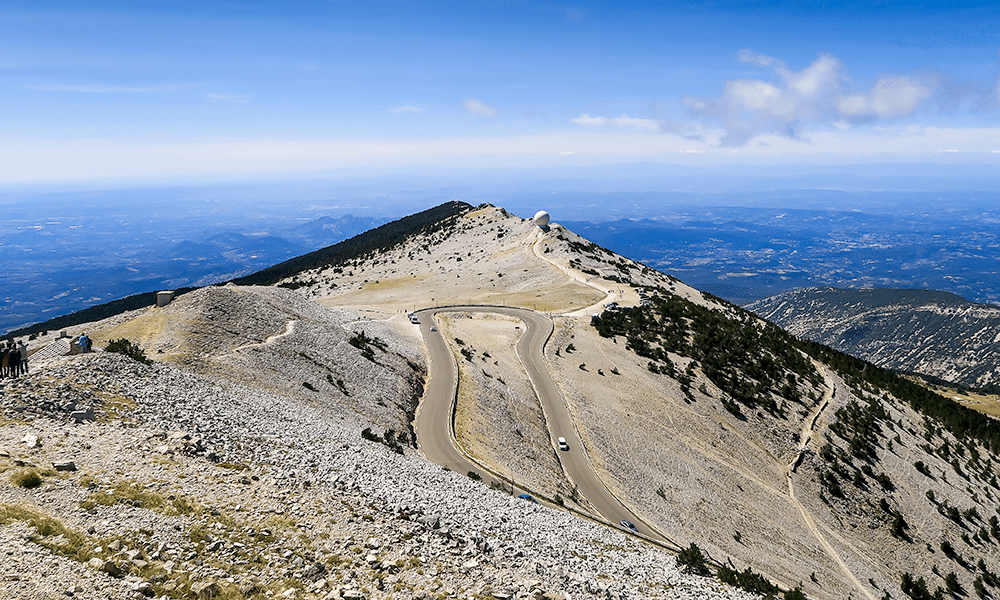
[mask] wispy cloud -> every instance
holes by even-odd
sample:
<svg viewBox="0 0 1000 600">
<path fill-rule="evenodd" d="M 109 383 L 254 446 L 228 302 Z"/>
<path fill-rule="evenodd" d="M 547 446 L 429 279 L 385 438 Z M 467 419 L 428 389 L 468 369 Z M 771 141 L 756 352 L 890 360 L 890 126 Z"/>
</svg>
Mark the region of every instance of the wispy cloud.
<svg viewBox="0 0 1000 600">
<path fill-rule="evenodd" d="M 151 94 L 176 92 L 194 87 L 190 84 L 173 84 L 149 86 L 126 86 L 95 84 L 40 84 L 23 86 L 27 89 L 52 92 L 102 94 Z"/>
<path fill-rule="evenodd" d="M 596 126 L 611 125 L 633 127 L 655 131 L 661 131 L 661 121 L 653 119 L 636 118 L 630 117 L 626 114 L 619 117 L 592 117 L 588 114 L 585 114 L 571 120 L 571 122 L 585 126 Z"/>
<path fill-rule="evenodd" d="M 393 108 L 390 112 L 397 114 L 404 113 L 421 113 L 425 111 L 425 109 L 414 105 L 403 105 L 398 107 Z"/>
<path fill-rule="evenodd" d="M 244 104 L 249 102 L 251 97 L 249 95 L 241 94 L 230 95 L 213 93 L 208 95 L 208 99 L 213 102 L 223 102 L 235 104 Z"/>
<path fill-rule="evenodd" d="M 706 132 L 707 141 L 695 142 L 678 135 L 623 128 L 615 129 L 584 128 L 572 133 L 417 139 L 302 139 L 272 138 L 190 139 L 185 141 L 124 139 L 41 139 L 33 137 L 16 138 L 0 134 L 0 183 L 69 180 L 121 179 L 124 172 L 131 178 L 208 177 L 230 176 L 255 177 L 271 173 L 312 173 L 351 167 L 411 167 L 415 165 L 508 167 L 512 165 L 536 166 L 551 164 L 605 164 L 611 161 L 690 161 L 694 164 L 785 164 L 791 159 L 808 162 L 844 161 L 857 162 L 944 162 L 961 160 L 993 167 L 999 154 L 999 127 L 963 128 L 941 128 L 914 126 L 890 126 L 867 128 L 831 129 L 813 132 L 808 143 L 783 136 L 765 135 L 760 139 L 767 144 L 752 144 L 739 148 L 720 148 L 717 134 Z"/>
<path fill-rule="evenodd" d="M 852 91 L 847 88 L 848 79 L 844 65 L 835 56 L 823 54 L 801 71 L 791 71 L 782 60 L 743 49 L 738 56 L 740 62 L 753 65 L 770 72 L 772 76 L 768 82 L 763 79 L 742 79 L 725 81 L 721 96 L 714 98 L 682 98 L 694 116 L 722 125 L 726 132 L 719 142 L 725 146 L 743 146 L 755 137 L 768 134 L 800 139 L 803 129 L 813 122 L 836 127 L 866 122 L 887 121 L 911 115 L 926 105 L 939 89 L 940 75 L 931 73 L 912 75 L 885 75 L 877 79 L 870 89 Z"/>
<path fill-rule="evenodd" d="M 478 99 L 472 98 L 464 100 L 464 105 L 466 110 L 470 115 L 491 118 L 497 117 L 497 110 Z"/>
</svg>

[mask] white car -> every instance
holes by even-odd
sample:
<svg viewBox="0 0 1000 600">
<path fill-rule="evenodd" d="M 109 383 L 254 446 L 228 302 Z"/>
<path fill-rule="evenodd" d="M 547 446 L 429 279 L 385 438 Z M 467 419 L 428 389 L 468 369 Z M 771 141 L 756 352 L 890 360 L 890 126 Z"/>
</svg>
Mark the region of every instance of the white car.
<svg viewBox="0 0 1000 600">
<path fill-rule="evenodd" d="M 564 437 L 558 437 L 557 442 L 558 446 L 561 451 L 569 451 L 570 449 L 569 445 Z"/>
<path fill-rule="evenodd" d="M 436 326 L 431 326 L 429 329 L 429 331 L 434 332 L 438 331 L 437 330 Z"/>
</svg>

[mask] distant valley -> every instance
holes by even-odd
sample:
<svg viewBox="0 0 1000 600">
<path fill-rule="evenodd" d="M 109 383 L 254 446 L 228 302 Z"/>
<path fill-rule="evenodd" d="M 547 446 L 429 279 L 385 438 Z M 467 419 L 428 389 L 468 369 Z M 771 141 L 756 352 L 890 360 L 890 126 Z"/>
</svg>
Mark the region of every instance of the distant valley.
<svg viewBox="0 0 1000 600">
<path fill-rule="evenodd" d="M 348 238 L 385 222 L 385 218 L 344 216 L 310 216 L 303 209 L 259 212 L 259 207 L 198 210 L 188 202 L 166 202 L 162 198 L 112 208 L 100 202 L 88 205 L 89 200 L 71 196 L 11 210 L 2 225 L 1 252 L 19 259 L 8 261 L 0 275 L 0 331 L 6 331 L 137 293 L 182 287 L 197 287 L 231 279 Z"/>
<path fill-rule="evenodd" d="M 548 210 L 557 222 L 618 253 L 675 276 L 689 284 L 742 306 L 785 291 L 815 286 L 909 288 L 947 291 L 979 303 L 1000 303 L 1000 240 L 997 233 L 1000 214 L 993 192 L 846 192 L 826 190 L 736 191 L 721 193 L 576 191 L 499 187 L 488 194 L 484 189 L 419 187 L 400 191 L 398 181 L 336 189 L 236 188 L 70 193 L 13 198 L 1 222 L 0 251 L 17 257 L 0 275 L 0 333 L 132 294 L 166 288 L 203 285 L 235 278 L 350 237 L 415 208 L 457 197 L 472 203 L 495 202 L 499 193 L 511 212 L 527 217 L 539 209 Z M 943 195 L 956 199 L 954 203 L 941 203 Z"/>
<path fill-rule="evenodd" d="M 897 206 L 856 209 L 849 206 L 842 208 L 794 208 L 695 206 L 677 210 L 660 218 L 601 222 L 566 221 L 564 225 L 604 246 L 675 276 L 693 286 L 742 305 L 793 289 L 813 286 L 911 288 L 949 291 L 974 302 L 1000 303 L 1000 237 L 997 232 L 1000 210 L 971 206 L 944 210 L 918 207 L 908 209 Z M 786 198 L 787 206 L 795 206 L 794 199 Z"/>
</svg>

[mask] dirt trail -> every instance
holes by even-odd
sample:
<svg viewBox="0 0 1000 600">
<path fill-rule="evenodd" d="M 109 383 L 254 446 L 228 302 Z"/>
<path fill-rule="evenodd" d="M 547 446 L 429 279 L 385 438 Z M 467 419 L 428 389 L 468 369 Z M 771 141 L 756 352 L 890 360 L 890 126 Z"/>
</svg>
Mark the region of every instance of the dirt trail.
<svg viewBox="0 0 1000 600">
<path fill-rule="evenodd" d="M 822 546 L 831 559 L 839 566 L 841 570 L 869 600 L 877 600 L 853 573 L 849 567 L 832 545 L 820 531 L 812 517 L 804 506 L 797 500 L 794 489 L 793 476 L 803 459 L 805 451 L 811 441 L 818 419 L 835 395 L 836 391 L 835 383 L 826 368 L 818 363 L 814 363 L 817 369 L 823 374 L 827 389 L 822 400 L 814 410 L 811 416 L 804 421 L 800 436 L 799 448 L 795 458 L 788 466 L 786 473 L 789 500 L 799 512 L 808 529 Z"/>
<path fill-rule="evenodd" d="M 287 322 L 284 330 L 280 333 L 269 336 L 263 342 L 246 344 L 234 348 L 229 352 L 224 355 L 220 355 L 220 357 L 237 353 L 241 350 L 248 348 L 268 345 L 280 338 L 290 335 L 294 332 L 294 325 L 298 321 L 294 319 Z"/>
<path fill-rule="evenodd" d="M 567 268 L 550 259 L 538 250 L 538 246 L 546 239 L 542 233 L 531 246 L 533 254 L 539 259 L 548 263 L 572 280 L 584 285 L 588 286 L 605 294 L 605 297 L 596 303 L 570 312 L 563 313 L 562 316 L 586 316 L 591 314 L 596 311 L 600 312 L 606 304 L 617 300 L 618 296 L 614 290 L 606 290 L 605 287 L 591 281 L 592 278 L 582 273 L 572 269 Z"/>
</svg>

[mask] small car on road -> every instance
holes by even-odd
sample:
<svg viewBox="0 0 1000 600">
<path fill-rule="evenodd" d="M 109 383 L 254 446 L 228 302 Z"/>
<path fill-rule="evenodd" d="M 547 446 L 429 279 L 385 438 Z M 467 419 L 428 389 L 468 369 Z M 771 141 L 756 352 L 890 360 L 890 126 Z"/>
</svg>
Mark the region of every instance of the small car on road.
<svg viewBox="0 0 1000 600">
<path fill-rule="evenodd" d="M 638 531 L 634 524 L 630 521 L 625 519 L 620 520 L 620 525 L 624 528 L 635 532 L 639 532 Z"/>
<path fill-rule="evenodd" d="M 521 494 L 517 496 L 520 499 L 526 500 L 526 501 L 537 504 L 537 501 L 529 494 Z"/>
<path fill-rule="evenodd" d="M 558 437 L 557 440 L 558 446 L 561 451 L 569 451 L 570 449 L 569 445 L 564 437 Z"/>
</svg>

